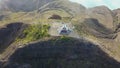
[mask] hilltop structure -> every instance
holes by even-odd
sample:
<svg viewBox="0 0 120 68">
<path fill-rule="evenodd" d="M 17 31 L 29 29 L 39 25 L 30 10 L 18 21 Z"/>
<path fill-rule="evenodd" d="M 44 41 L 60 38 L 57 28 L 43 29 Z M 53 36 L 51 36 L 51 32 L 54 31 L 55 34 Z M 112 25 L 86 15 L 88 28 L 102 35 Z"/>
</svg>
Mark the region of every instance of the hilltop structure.
<svg viewBox="0 0 120 68">
<path fill-rule="evenodd" d="M 61 29 L 58 29 L 59 34 L 62 35 L 69 35 L 70 34 L 72 30 L 65 24 L 64 23 L 62 27 L 59 28 Z"/>
</svg>

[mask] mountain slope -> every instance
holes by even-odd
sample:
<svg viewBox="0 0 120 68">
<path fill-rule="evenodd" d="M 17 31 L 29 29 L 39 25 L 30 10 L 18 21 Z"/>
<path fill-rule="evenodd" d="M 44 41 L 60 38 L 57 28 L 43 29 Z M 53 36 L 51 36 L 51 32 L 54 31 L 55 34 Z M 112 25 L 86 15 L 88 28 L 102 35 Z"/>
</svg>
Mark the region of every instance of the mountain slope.
<svg viewBox="0 0 120 68">
<path fill-rule="evenodd" d="M 31 11 L 36 10 L 40 7 L 47 3 L 54 1 L 56 0 L 2 0 L 0 6 L 2 7 L 0 8 L 4 10 L 17 11 Z"/>
<path fill-rule="evenodd" d="M 119 31 L 120 25 L 120 9 L 115 9 L 114 11 L 113 9 L 114 19 L 114 26 L 117 28 L 114 28 L 118 31 Z"/>
<path fill-rule="evenodd" d="M 86 40 L 82 39 L 77 39 L 66 37 L 51 37 L 53 38 L 46 39 L 42 41 L 38 41 L 34 43 L 29 44 L 22 48 L 19 48 L 9 59 L 10 63 L 8 62 L 6 66 L 5 64 L 5 68 L 13 68 L 22 67 L 27 66 L 25 67 L 40 68 L 60 68 L 80 68 L 78 67 L 87 68 L 111 68 L 120 67 L 119 63 L 111 58 L 98 47 L 98 45 L 93 44 L 90 42 Z"/>
<path fill-rule="evenodd" d="M 112 39 L 116 38 L 116 35 L 113 30 L 107 28 L 96 19 L 94 18 L 86 18 L 83 23 L 78 24 L 74 25 L 77 27 L 78 33 L 82 34 L 81 33 L 83 34 L 95 36 L 99 38 L 105 38 Z"/>
<path fill-rule="evenodd" d="M 108 8 L 104 6 L 99 6 L 92 8 L 88 8 L 88 9 L 81 5 L 76 3 L 71 2 L 67 0 L 14 0 L 2 0 L 0 7 L 4 12 L 0 13 L 0 47 L 1 53 L 3 50 L 3 54 L 0 54 L 0 66 L 5 63 L 4 67 L 8 68 L 10 67 L 12 68 L 28 66 L 28 68 L 32 66 L 36 68 L 35 65 L 38 68 L 52 67 L 57 68 L 80 68 L 78 67 L 87 68 L 119 68 L 119 64 L 120 58 L 120 45 L 119 47 L 120 41 L 120 20 L 119 22 L 120 14 L 119 16 L 120 10 L 118 9 L 113 11 Z M 74 31 L 79 33 L 80 38 L 78 39 L 61 36 L 62 37 L 49 37 L 49 40 L 48 37 L 48 32 L 50 27 L 48 28 L 51 24 L 58 23 L 67 23 L 69 22 L 70 23 L 74 33 Z M 24 29 L 24 23 L 30 24 L 30 28 Z M 55 18 L 51 19 L 50 18 L 55 15 L 60 17 L 60 20 L 56 19 Z M 60 26 L 55 24 L 55 28 L 53 28 L 57 31 Z M 7 24 L 5 28 L 2 28 L 4 24 Z M 47 35 L 47 39 L 42 39 L 46 37 Z M 43 41 L 38 41 L 41 39 Z M 16 22 L 17 23 L 12 23 L 12 22 Z M 5 13 L 6 10 L 7 13 Z M 45 26 L 40 26 L 43 25 Z M 50 32 L 53 33 L 55 32 Z"/>
<path fill-rule="evenodd" d="M 4 49 L 6 49 L 9 45 L 15 41 L 16 37 L 18 37 L 24 29 L 25 29 L 26 25 L 20 22 L 16 22 L 16 23 L 9 24 L 3 28 L 0 28 L 0 53 L 4 51 Z"/>
<path fill-rule="evenodd" d="M 53 1 L 55 2 L 51 2 L 47 4 L 46 4 L 40 8 L 39 9 L 38 11 L 40 12 L 44 12 L 50 10 L 55 10 L 53 9 L 57 10 L 61 9 L 71 14 L 71 15 L 75 15 L 79 14 L 77 15 L 84 14 L 85 14 L 86 8 L 83 6 L 79 4 L 70 2 L 68 1 Z"/>
<path fill-rule="evenodd" d="M 104 26 L 108 28 L 113 29 L 113 14 L 111 10 L 105 6 L 96 6 L 98 7 L 91 8 L 87 10 L 87 14 L 88 14 L 90 18 L 94 18 L 98 20 L 99 22 L 100 23 L 104 25 Z"/>
</svg>

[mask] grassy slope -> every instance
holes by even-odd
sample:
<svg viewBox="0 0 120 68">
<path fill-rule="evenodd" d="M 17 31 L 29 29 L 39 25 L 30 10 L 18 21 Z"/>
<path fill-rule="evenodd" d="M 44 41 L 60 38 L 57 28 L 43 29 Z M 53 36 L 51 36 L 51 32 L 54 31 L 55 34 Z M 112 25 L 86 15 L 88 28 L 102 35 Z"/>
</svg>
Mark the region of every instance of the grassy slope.
<svg viewBox="0 0 120 68">
<path fill-rule="evenodd" d="M 48 25 L 52 22 L 59 21 L 61 20 L 52 20 L 46 19 L 53 14 L 55 14 L 55 13 L 60 15 L 60 12 L 62 16 L 63 15 L 67 17 L 70 15 L 68 14 L 62 10 L 58 11 L 60 10 L 52 10 L 48 12 L 43 13 L 45 14 L 40 14 L 35 11 L 33 12 L 27 12 L 29 13 L 25 12 L 21 12 L 11 13 L 5 14 L 5 18 L 4 16 L 3 20 L 0 21 L 0 25 L 2 29 L 2 27 L 5 28 L 6 26 L 8 24 L 17 22 L 21 22 L 27 24 L 25 23 L 29 24 L 28 28 L 27 28 L 24 30 L 22 35 L 19 36 L 21 37 L 16 38 L 16 41 L 12 41 L 13 44 L 9 45 L 11 46 L 7 45 L 6 44 L 7 48 L 6 46 L 4 50 L 7 52 L 8 50 L 8 53 L 10 49 L 12 49 L 11 45 L 15 46 L 15 44 L 25 44 L 32 41 L 38 40 L 42 38 L 48 36 L 46 37 L 50 36 L 48 34 L 48 30 L 50 26 Z M 16 26 L 14 27 L 19 27 L 17 26 Z M 8 37 L 9 39 L 9 34 Z M 4 25 L 5 27 L 3 27 Z M 19 48 L 19 45 L 18 46 Z"/>
<path fill-rule="evenodd" d="M 29 12 L 19 12 L 4 14 L 6 16 L 3 18 L 4 19 L 0 21 L 0 25 L 3 25 L 8 23 L 17 22 L 22 22 L 30 24 L 37 23 L 47 23 L 55 21 L 56 20 L 49 20 L 48 18 L 54 14 L 60 15 L 62 17 L 70 17 L 70 15 L 66 12 L 63 10 L 51 10 L 49 11 L 48 11 L 44 13 L 41 14 L 36 12 L 37 11 Z"/>
</svg>

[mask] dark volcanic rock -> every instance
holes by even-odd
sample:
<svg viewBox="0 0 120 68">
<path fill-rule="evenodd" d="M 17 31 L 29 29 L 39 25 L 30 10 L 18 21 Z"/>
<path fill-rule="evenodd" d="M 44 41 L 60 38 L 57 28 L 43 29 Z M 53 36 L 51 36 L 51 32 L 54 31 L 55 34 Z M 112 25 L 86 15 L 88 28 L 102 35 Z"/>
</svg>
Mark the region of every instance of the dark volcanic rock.
<svg viewBox="0 0 120 68">
<path fill-rule="evenodd" d="M 78 39 L 69 38 L 59 39 L 61 38 L 57 38 L 55 39 L 51 39 L 46 41 L 42 41 L 30 44 L 29 44 L 25 47 L 18 49 L 9 59 L 9 63 L 3 68 L 13 68 L 12 65 L 13 67 L 15 62 L 16 63 L 19 65 L 23 64 L 27 64 L 31 66 L 33 68 L 81 68 L 79 67 L 84 68 L 119 68 L 120 66 L 120 64 L 112 58 L 111 58 L 103 51 L 96 45 L 93 44 L 85 40 L 81 39 L 77 40 Z"/>
</svg>

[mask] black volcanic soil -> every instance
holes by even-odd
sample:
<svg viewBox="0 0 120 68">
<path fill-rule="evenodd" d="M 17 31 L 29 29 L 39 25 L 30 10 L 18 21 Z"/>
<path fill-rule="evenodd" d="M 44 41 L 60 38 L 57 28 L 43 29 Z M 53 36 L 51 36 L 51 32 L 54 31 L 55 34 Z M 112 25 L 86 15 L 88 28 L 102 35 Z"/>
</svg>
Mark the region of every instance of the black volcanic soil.
<svg viewBox="0 0 120 68">
<path fill-rule="evenodd" d="M 9 46 L 16 38 L 18 36 L 19 36 L 25 27 L 26 25 L 20 22 L 15 22 L 17 23 L 12 23 L 5 25 L 5 27 L 4 28 L 0 28 L 0 52 L 3 52 L 5 48 Z"/>
<path fill-rule="evenodd" d="M 81 39 L 67 38 L 68 37 L 63 38 L 59 37 L 53 37 L 53 38 L 48 40 L 38 41 L 34 43 L 29 44 L 22 48 L 20 48 L 10 57 L 8 62 L 5 64 L 3 68 L 35 68 L 120 68 L 120 63 L 119 63 L 112 58 L 110 57 L 103 51 L 98 47 L 98 45 L 93 44 L 85 40 Z"/>
</svg>

